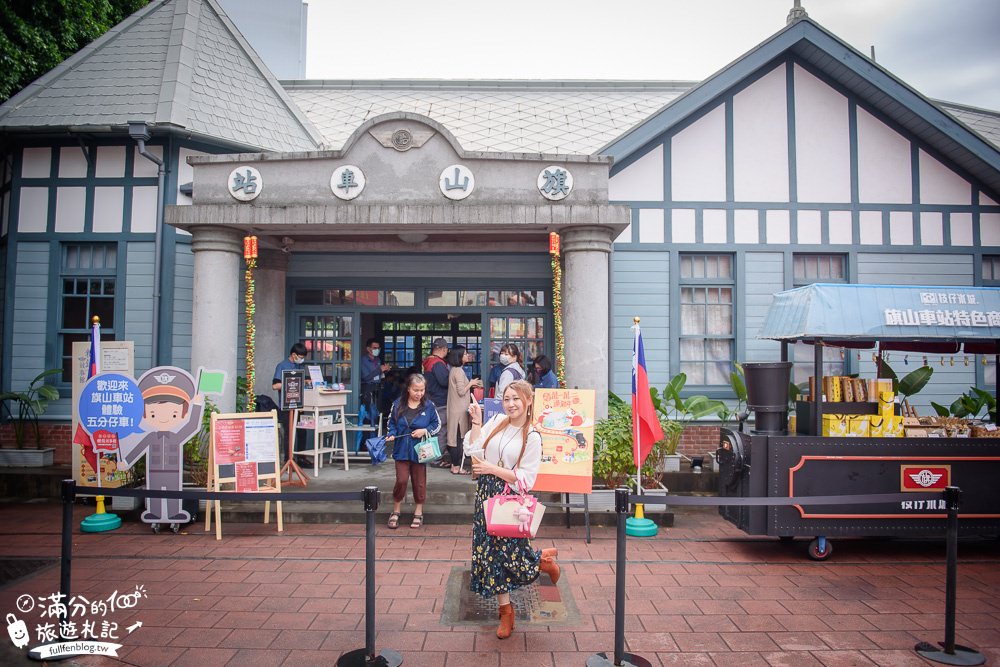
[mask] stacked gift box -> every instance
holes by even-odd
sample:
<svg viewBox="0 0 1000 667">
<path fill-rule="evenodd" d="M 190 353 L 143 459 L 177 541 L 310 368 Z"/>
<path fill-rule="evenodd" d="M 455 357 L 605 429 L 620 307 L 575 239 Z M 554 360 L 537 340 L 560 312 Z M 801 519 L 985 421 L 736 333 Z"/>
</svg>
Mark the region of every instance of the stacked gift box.
<svg viewBox="0 0 1000 667">
<path fill-rule="evenodd" d="M 900 437 L 904 435 L 903 418 L 896 414 L 895 396 L 890 379 L 868 380 L 842 376 L 830 376 L 822 378 L 824 410 L 822 417 L 822 437 Z M 812 425 L 812 417 L 801 413 L 813 410 L 810 402 L 800 402 L 797 410 L 800 414 L 797 423 L 800 427 L 799 433 L 808 432 Z M 815 396 L 815 379 L 811 377 L 809 383 L 811 396 Z"/>
</svg>

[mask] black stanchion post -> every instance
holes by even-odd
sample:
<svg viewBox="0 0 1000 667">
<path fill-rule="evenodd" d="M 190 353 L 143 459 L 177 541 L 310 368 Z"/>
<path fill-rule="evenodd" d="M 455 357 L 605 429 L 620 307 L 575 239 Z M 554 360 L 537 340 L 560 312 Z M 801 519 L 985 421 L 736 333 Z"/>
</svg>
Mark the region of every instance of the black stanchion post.
<svg viewBox="0 0 1000 667">
<path fill-rule="evenodd" d="M 336 667 L 399 667 L 403 661 L 402 655 L 391 649 L 382 649 L 377 655 L 375 645 L 376 635 L 375 608 L 375 516 L 379 503 L 379 493 L 376 486 L 364 487 L 363 494 L 364 507 L 366 514 L 366 542 L 365 563 L 366 579 L 365 648 L 351 651 L 340 656 L 336 663 Z"/>
<path fill-rule="evenodd" d="M 926 642 L 922 642 L 915 647 L 915 651 L 924 658 L 941 664 L 970 666 L 985 664 L 985 657 L 973 648 L 955 645 L 955 624 L 957 589 L 958 525 L 958 512 L 961 502 L 961 491 L 959 487 L 950 486 L 945 489 L 944 494 L 947 510 L 946 547 L 946 567 L 945 640 L 941 644 L 943 651 Z"/>
<path fill-rule="evenodd" d="M 615 492 L 615 509 L 617 517 L 616 552 L 616 583 L 614 661 L 610 661 L 604 652 L 590 656 L 586 662 L 586 667 L 650 667 L 652 663 L 641 657 L 624 651 L 625 610 L 626 537 L 626 520 L 629 510 L 629 493 L 627 488 L 617 488 Z"/>
<path fill-rule="evenodd" d="M 70 597 L 73 526 L 73 509 L 75 501 L 76 485 L 74 479 L 64 479 L 61 483 L 62 519 L 61 552 L 60 587 L 59 593 L 64 596 L 62 599 L 67 608 L 60 616 L 60 621 L 64 623 L 68 621 L 68 610 Z M 32 660 L 46 662 L 63 660 L 75 656 L 70 655 L 51 657 L 43 657 L 42 653 L 47 645 L 42 645 L 29 650 L 27 657 Z"/>
</svg>

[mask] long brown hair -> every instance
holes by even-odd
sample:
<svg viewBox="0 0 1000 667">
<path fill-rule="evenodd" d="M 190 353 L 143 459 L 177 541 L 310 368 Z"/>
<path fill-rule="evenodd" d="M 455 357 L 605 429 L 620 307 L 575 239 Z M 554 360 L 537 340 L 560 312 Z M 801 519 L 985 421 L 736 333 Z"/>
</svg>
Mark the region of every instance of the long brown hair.
<svg viewBox="0 0 1000 667">
<path fill-rule="evenodd" d="M 505 388 L 504 393 L 508 391 L 513 390 L 521 399 L 525 406 L 526 417 L 525 422 L 522 428 L 522 445 L 521 452 L 514 467 L 518 466 L 526 448 L 526 444 L 533 420 L 533 389 L 530 383 L 524 380 L 515 380 Z M 484 451 L 492 438 L 500 433 L 510 425 L 510 417 L 505 415 L 496 429 L 491 432 L 484 441 L 483 447 Z"/>
</svg>

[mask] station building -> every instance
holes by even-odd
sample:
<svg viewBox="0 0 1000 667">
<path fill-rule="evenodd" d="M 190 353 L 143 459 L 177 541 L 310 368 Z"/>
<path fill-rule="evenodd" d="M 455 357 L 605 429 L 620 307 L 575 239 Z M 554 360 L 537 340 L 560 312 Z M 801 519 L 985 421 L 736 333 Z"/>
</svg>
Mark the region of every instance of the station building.
<svg viewBox="0 0 1000 667">
<path fill-rule="evenodd" d="M 294 342 L 304 342 L 328 378 L 358 391 L 358 364 L 365 339 L 377 336 L 390 364 L 417 365 L 438 336 L 475 351 L 474 373 L 486 375 L 498 345 L 509 340 L 531 355 L 556 352 L 549 232 L 560 234 L 566 384 L 629 396 L 633 316 L 641 317 L 650 382 L 661 388 L 677 372 L 686 372 L 690 391 L 726 398 L 732 362 L 778 359 L 778 345 L 755 338 L 774 292 L 814 282 L 971 286 L 1000 284 L 1000 113 L 929 99 L 810 19 L 796 13 L 780 31 L 704 81 L 277 81 L 214 0 L 168 0 L 147 6 L 0 106 L 0 310 L 2 390 L 21 389 L 46 368 L 66 368 L 54 381 L 67 397 L 72 342 L 86 340 L 90 315 L 100 315 L 105 339 L 134 340 L 136 373 L 160 364 L 243 372 L 243 236 L 257 235 L 261 251 L 255 274 L 258 390 Z M 949 403 L 970 386 L 991 387 L 995 370 L 989 359 L 930 356 L 936 376 L 917 404 Z M 64 398 L 46 412 L 49 438 L 68 462 L 70 405 Z M 873 374 L 871 353 L 829 348 L 827 372 Z M 900 374 L 926 362 L 920 354 L 889 356 Z M 220 407 L 232 410 L 236 391 L 231 383 Z"/>
</svg>

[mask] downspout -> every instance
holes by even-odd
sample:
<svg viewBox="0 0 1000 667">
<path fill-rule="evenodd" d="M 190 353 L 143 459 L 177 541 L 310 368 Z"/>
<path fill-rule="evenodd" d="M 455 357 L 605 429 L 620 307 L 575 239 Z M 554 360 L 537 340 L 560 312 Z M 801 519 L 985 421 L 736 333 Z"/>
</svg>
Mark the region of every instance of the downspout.
<svg viewBox="0 0 1000 667">
<path fill-rule="evenodd" d="M 146 142 L 150 137 L 148 126 L 145 122 L 129 121 L 129 134 L 137 143 L 139 154 L 157 165 L 157 197 L 154 248 L 154 273 L 152 319 L 151 360 L 151 367 L 159 366 L 159 323 L 161 292 L 161 260 L 162 230 L 164 215 L 165 166 L 163 160 L 146 150 Z"/>
</svg>

